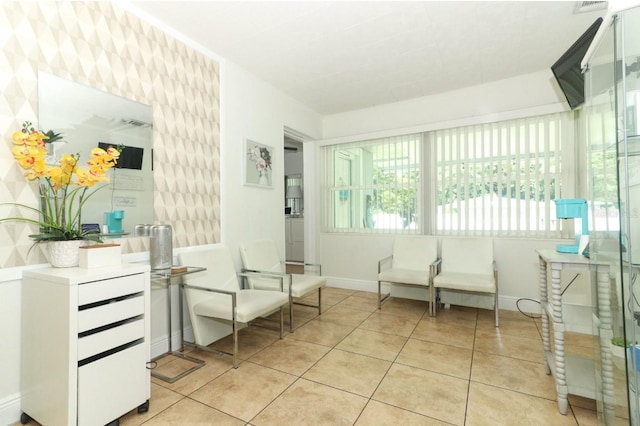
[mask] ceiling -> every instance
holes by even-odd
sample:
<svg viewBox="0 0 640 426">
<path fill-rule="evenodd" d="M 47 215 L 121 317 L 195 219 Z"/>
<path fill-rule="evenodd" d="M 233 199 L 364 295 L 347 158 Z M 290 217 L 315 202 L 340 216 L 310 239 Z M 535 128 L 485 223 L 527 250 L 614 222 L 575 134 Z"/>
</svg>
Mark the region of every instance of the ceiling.
<svg viewBox="0 0 640 426">
<path fill-rule="evenodd" d="M 579 12 L 579 5 L 590 2 L 603 7 L 606 2 L 536 1 L 523 2 L 507 1 L 307 1 L 131 1 L 132 7 L 157 19 L 216 55 L 235 63 L 319 113 L 327 115 L 425 96 L 548 69 L 597 17 L 606 15 L 603 8 Z"/>
</svg>

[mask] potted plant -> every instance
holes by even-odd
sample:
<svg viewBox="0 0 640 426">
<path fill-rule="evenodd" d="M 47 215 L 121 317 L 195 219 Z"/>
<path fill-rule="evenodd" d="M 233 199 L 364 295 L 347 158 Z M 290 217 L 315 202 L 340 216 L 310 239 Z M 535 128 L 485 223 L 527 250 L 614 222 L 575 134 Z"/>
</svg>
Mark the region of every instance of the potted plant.
<svg viewBox="0 0 640 426">
<path fill-rule="evenodd" d="M 1 218 L 0 222 L 24 222 L 38 225 L 39 229 L 37 234 L 28 235 L 34 240 L 34 245 L 46 242 L 49 261 L 53 266 L 65 267 L 78 265 L 78 249 L 83 240 L 102 242 L 99 236 L 99 231 L 83 229 L 81 221 L 82 206 L 99 187 L 87 191 L 99 182 L 108 180 L 106 176 L 107 171 L 116 164 L 119 154 L 117 149 L 110 147 L 106 150 L 97 147 L 92 149 L 86 168 L 78 168 L 79 154 L 65 154 L 54 164 L 48 164 L 46 158 L 49 151 L 49 145 L 47 141 L 51 138 L 60 139 L 62 135 L 51 132 L 43 132 L 34 128 L 30 122 L 24 122 L 21 131 L 13 132 L 13 145 L 12 154 L 17 162 L 26 172 L 25 177 L 30 181 L 37 182 L 40 201 L 39 208 L 19 203 L 6 203 L 0 204 L 14 206 L 25 214 Z M 62 246 L 63 254 L 56 251 Z"/>
<path fill-rule="evenodd" d="M 631 345 L 631 341 L 628 340 L 621 336 L 617 336 L 612 338 L 610 347 L 611 351 L 613 364 L 620 370 L 625 370 L 625 357 L 627 350 Z"/>
</svg>

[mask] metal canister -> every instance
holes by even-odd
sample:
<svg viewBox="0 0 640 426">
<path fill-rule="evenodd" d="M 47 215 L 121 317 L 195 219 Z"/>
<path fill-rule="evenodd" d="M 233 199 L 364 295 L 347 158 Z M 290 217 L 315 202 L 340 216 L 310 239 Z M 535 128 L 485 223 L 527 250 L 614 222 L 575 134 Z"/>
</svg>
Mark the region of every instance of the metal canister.
<svg viewBox="0 0 640 426">
<path fill-rule="evenodd" d="M 145 237 L 150 236 L 150 228 L 154 225 L 144 224 L 137 224 L 139 225 L 135 225 L 134 232 L 134 236 L 139 237 Z"/>
<path fill-rule="evenodd" d="M 169 225 L 154 225 L 150 227 L 150 265 L 152 270 L 161 269 L 168 269 L 172 267 L 173 254 L 172 245 L 172 227 Z"/>
</svg>

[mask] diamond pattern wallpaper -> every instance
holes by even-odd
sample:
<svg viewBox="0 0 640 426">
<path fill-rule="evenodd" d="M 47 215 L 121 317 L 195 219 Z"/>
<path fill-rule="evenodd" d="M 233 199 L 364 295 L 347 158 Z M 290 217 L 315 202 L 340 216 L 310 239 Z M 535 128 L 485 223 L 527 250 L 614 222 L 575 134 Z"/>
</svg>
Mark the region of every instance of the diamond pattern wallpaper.
<svg viewBox="0 0 640 426">
<path fill-rule="evenodd" d="M 37 206 L 36 186 L 28 182 L 11 155 L 11 135 L 26 120 L 37 123 L 38 112 L 37 73 L 43 71 L 152 106 L 153 110 L 154 176 L 154 223 L 173 225 L 174 248 L 215 243 L 220 241 L 220 195 L 219 66 L 217 62 L 110 2 L 44 1 L 40 2 L 2 1 L 0 5 L 0 81 L 2 86 L 0 105 L 0 203 L 16 202 Z M 0 227 L 0 267 L 5 268 L 46 262 L 42 246 L 29 252 L 32 242 L 27 235 L 34 233 L 34 227 L 19 223 L 2 223 Z M 149 246 L 148 238 L 121 238 L 123 253 L 147 251 Z M 18 214 L 10 206 L 0 206 L 0 218 Z"/>
</svg>

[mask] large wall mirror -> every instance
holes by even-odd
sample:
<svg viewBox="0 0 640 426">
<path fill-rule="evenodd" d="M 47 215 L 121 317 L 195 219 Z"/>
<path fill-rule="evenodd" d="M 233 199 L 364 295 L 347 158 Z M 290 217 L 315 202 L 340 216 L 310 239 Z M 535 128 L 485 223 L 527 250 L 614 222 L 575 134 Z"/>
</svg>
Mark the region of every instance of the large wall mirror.
<svg viewBox="0 0 640 426">
<path fill-rule="evenodd" d="M 110 170 L 108 186 L 100 190 L 88 200 L 82 211 L 82 224 L 97 225 L 103 231 L 105 225 L 111 226 L 110 236 L 115 237 L 134 234 L 135 224 L 153 224 L 153 160 L 152 156 L 153 124 L 152 107 L 46 73 L 40 72 L 38 76 L 39 117 L 38 128 L 44 131 L 52 130 L 63 135 L 62 140 L 54 143 L 50 153 L 55 161 L 64 153 L 80 154 L 80 165 L 85 164 L 93 147 L 111 145 L 124 147 L 117 167 Z"/>
</svg>

